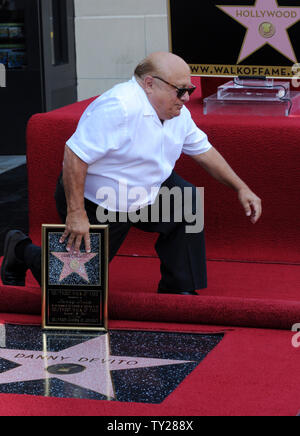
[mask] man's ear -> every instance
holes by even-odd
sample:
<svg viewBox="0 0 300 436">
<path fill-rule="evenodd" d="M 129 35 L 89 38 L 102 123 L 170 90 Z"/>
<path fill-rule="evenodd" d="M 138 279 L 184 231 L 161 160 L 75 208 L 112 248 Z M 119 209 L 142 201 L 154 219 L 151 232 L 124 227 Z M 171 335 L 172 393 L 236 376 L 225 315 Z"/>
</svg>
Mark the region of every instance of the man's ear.
<svg viewBox="0 0 300 436">
<path fill-rule="evenodd" d="M 143 81 L 144 89 L 147 94 L 151 94 L 153 90 L 153 82 L 154 80 L 152 76 L 148 75 L 144 77 Z"/>
</svg>

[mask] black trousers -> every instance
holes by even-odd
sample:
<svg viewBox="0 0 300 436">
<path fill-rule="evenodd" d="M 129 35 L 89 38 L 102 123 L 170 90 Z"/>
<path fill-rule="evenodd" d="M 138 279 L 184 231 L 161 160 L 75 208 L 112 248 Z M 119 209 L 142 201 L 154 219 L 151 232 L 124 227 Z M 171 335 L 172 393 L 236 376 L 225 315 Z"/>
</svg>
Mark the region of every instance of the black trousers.
<svg viewBox="0 0 300 436">
<path fill-rule="evenodd" d="M 171 197 L 168 220 L 166 221 L 163 212 L 162 203 L 159 208 L 160 213 L 155 222 L 134 222 L 129 214 L 116 214 L 117 222 L 109 222 L 109 218 L 100 224 L 109 224 L 109 245 L 110 261 L 114 258 L 125 239 L 131 227 L 134 226 L 144 231 L 158 234 L 155 248 L 161 263 L 161 279 L 158 285 L 158 290 L 171 291 L 193 291 L 202 289 L 207 287 L 206 255 L 205 250 L 205 239 L 204 232 L 188 233 L 186 227 L 191 225 L 190 220 L 186 221 L 186 211 L 181 210 L 182 220 L 178 222 L 176 210 L 178 203 Z M 196 215 L 197 211 L 196 197 L 197 193 L 195 186 L 189 183 L 173 172 L 161 187 L 170 189 L 175 187 L 180 189 L 182 193 L 182 200 L 181 207 L 184 208 L 185 200 L 185 188 L 189 188 L 192 193 L 192 207 L 191 214 Z M 41 256 L 36 247 L 27 249 L 25 259 L 26 263 L 40 284 Z M 57 209 L 62 221 L 65 222 L 67 214 L 67 204 L 61 175 L 57 184 L 55 196 Z M 97 217 L 97 205 L 86 199 L 85 206 L 90 224 L 99 224 Z M 151 205 L 141 211 L 141 216 L 145 211 L 147 216 L 151 218 Z M 101 217 L 107 215 L 107 211 L 102 209 Z M 159 195 L 157 201 L 163 201 Z"/>
</svg>

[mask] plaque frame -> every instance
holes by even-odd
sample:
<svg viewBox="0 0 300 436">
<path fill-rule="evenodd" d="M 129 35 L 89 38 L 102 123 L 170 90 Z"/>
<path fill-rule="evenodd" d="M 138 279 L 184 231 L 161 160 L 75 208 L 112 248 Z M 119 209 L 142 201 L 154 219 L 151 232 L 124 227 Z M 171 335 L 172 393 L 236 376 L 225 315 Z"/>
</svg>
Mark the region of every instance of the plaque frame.
<svg viewBox="0 0 300 436">
<path fill-rule="evenodd" d="M 61 224 L 42 224 L 42 329 L 47 330 L 67 330 L 108 332 L 108 296 L 109 230 L 109 225 L 90 225 L 90 231 L 92 246 L 92 254 L 96 254 L 90 261 L 84 262 L 84 266 L 89 265 L 89 269 L 92 273 L 93 279 L 87 282 L 84 276 L 89 275 L 85 266 L 85 274 L 77 273 L 75 268 L 72 273 L 63 275 L 62 271 L 65 265 L 64 261 L 56 258 L 52 251 L 54 246 L 58 247 L 58 253 L 67 256 L 72 256 L 65 249 L 67 241 L 62 245 L 57 242 L 65 231 L 66 226 Z M 85 253 L 84 241 L 81 246 L 81 254 Z M 78 309 L 73 312 L 72 308 L 76 303 Z M 74 281 L 68 282 L 68 277 Z M 81 312 L 85 312 L 86 319 Z M 59 263 L 61 268 L 56 267 Z"/>
</svg>

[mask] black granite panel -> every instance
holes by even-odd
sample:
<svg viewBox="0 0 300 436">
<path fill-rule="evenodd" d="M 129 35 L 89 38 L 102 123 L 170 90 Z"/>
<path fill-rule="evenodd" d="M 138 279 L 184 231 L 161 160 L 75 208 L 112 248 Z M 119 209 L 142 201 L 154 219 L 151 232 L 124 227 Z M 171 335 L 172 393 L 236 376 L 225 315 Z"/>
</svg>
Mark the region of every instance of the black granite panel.
<svg viewBox="0 0 300 436">
<path fill-rule="evenodd" d="M 39 327 L 27 326 L 5 325 L 0 328 L 1 343 L 6 342 L 5 347 L 0 348 L 0 393 L 11 393 L 55 397 L 149 403 L 161 403 L 184 381 L 186 377 L 198 367 L 205 358 L 223 339 L 224 334 L 196 334 L 161 332 L 129 331 L 111 331 L 107 334 L 90 334 L 63 332 L 43 332 Z"/>
</svg>

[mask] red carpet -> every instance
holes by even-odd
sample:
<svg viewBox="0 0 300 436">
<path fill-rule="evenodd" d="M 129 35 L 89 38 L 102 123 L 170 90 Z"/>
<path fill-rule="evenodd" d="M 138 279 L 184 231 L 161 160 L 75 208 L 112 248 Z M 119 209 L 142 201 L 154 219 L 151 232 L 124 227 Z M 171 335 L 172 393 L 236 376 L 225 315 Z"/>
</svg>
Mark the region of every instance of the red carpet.
<svg viewBox="0 0 300 436">
<path fill-rule="evenodd" d="M 161 405 L 83 400 L 72 400 L 10 395 L 0 395 L 0 415 L 72 415 L 135 416 L 248 415 L 295 416 L 300 409 L 300 393 L 299 350 L 291 347 L 292 325 L 300 322 L 300 300 L 299 296 L 300 268 L 299 234 L 300 210 L 299 206 L 300 166 L 299 142 L 300 126 L 297 118 L 257 117 L 203 117 L 201 105 L 197 99 L 189 104 L 194 118 L 200 127 L 237 172 L 263 200 L 264 213 L 260 222 L 254 226 L 250 224 L 236 198 L 235 194 L 215 181 L 186 157 L 179 160 L 177 167 L 179 174 L 198 186 L 205 186 L 205 220 L 208 262 L 208 290 L 200 291 L 198 298 L 156 294 L 159 277 L 159 264 L 153 249 L 153 236 L 133 231 L 110 267 L 110 297 L 109 301 L 110 329 L 146 329 L 186 332 L 226 332 L 225 338 Z M 45 114 L 37 114 L 30 120 L 27 133 L 28 149 L 30 231 L 35 243 L 40 243 L 40 224 L 58 222 L 53 196 L 57 177 L 60 171 L 65 142 L 73 132 L 87 101 Z M 0 312 L 2 321 L 38 323 L 41 303 L 40 290 L 29 276 L 26 288 L 10 288 L 0 285 Z"/>
<path fill-rule="evenodd" d="M 159 278 L 159 260 L 154 258 L 138 258 L 116 257 L 110 267 L 110 289 L 109 310 L 111 319 L 121 319 L 141 321 L 195 323 L 206 324 L 281 329 L 290 330 L 293 324 L 300 322 L 300 304 L 299 297 L 300 265 L 282 265 L 228 262 L 208 262 L 208 272 L 209 284 L 208 289 L 199 291 L 199 297 L 186 297 L 167 295 L 159 295 L 155 292 Z M 36 285 L 33 278 L 29 276 L 27 288 L 17 288 L 0 286 L 0 312 L 32 314 L 40 314 L 41 301 L 40 290 Z"/>
<path fill-rule="evenodd" d="M 25 416 L 38 415 L 73 416 L 88 415 L 111 416 L 228 416 L 296 416 L 300 408 L 300 393 L 299 350 L 291 346 L 292 333 L 285 331 L 250 329 L 192 325 L 111 321 L 110 329 L 173 331 L 196 333 L 225 332 L 225 338 L 207 357 L 161 405 L 154 405 L 135 403 L 123 403 L 102 401 L 59 399 L 17 395 L 0 395 L 0 416 L 19 415 Z M 39 323 L 39 318 L 1 314 L 0 322 Z"/>
</svg>

